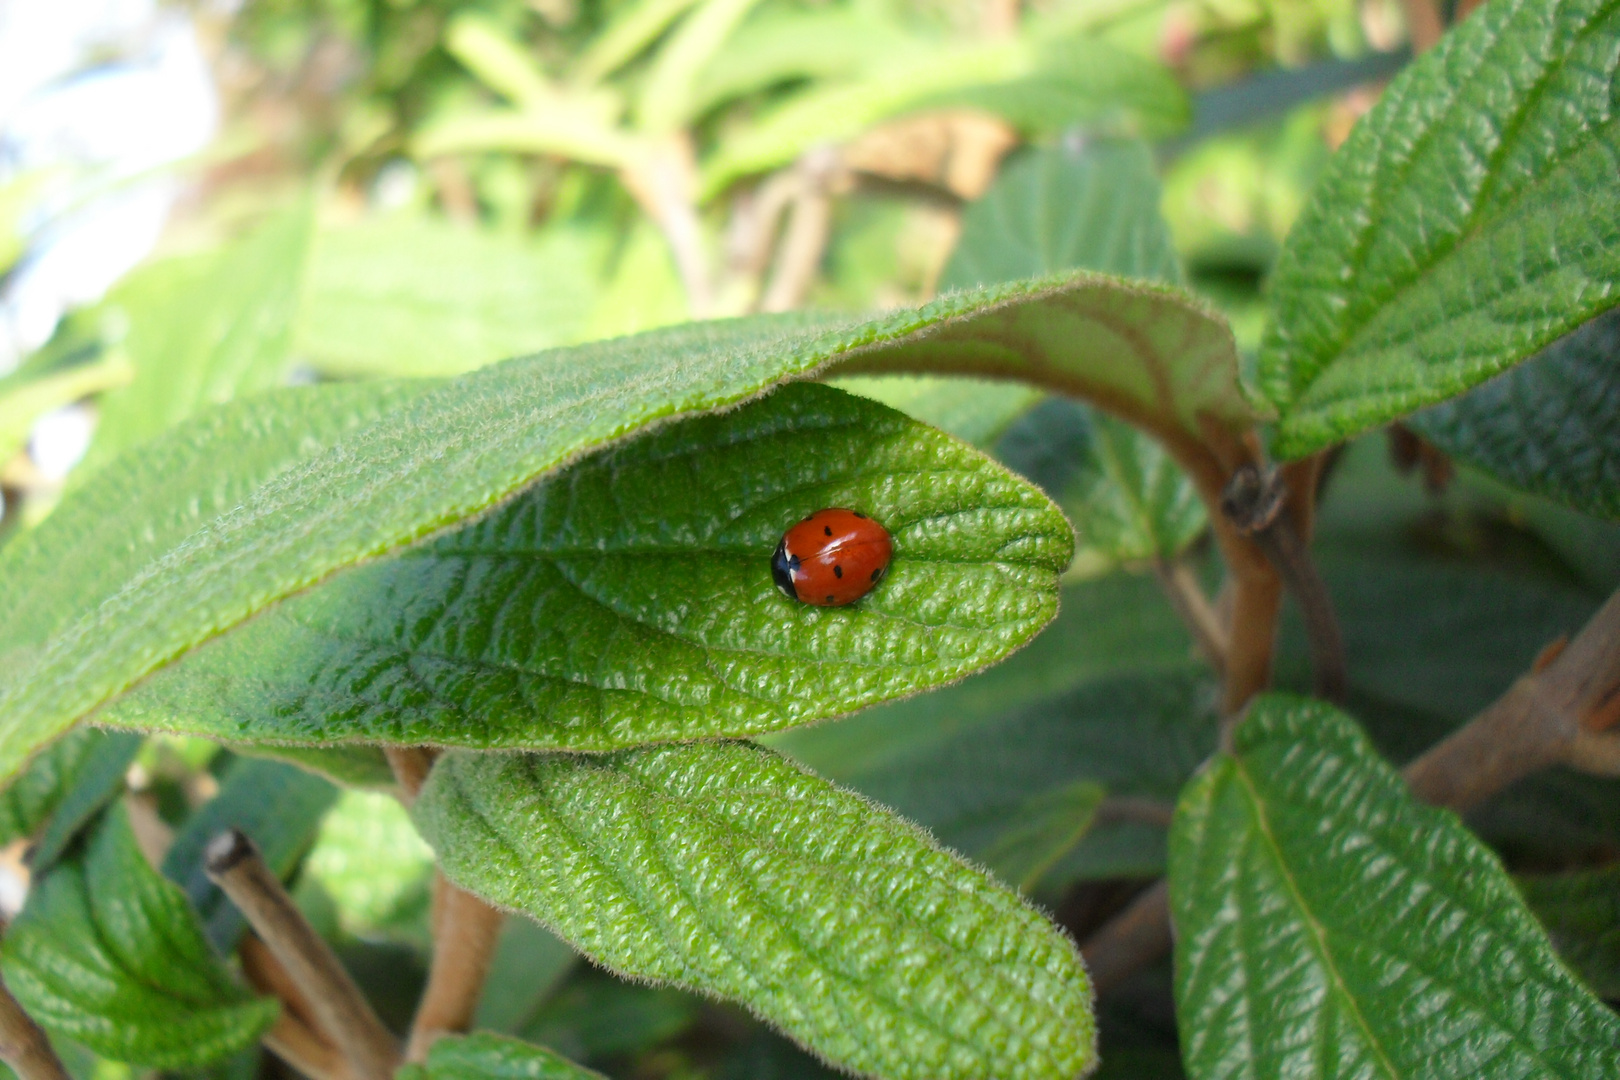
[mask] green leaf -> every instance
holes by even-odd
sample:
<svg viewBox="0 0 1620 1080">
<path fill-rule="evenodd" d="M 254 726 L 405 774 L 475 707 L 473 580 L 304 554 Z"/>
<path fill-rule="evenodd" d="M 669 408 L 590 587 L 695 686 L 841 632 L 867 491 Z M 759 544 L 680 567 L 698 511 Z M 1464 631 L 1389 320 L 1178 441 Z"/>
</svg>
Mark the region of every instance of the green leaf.
<svg viewBox="0 0 1620 1080">
<path fill-rule="evenodd" d="M 787 164 L 815 145 L 846 141 L 880 122 L 927 109 L 975 107 L 1001 115 L 1025 128 L 1054 131 L 1080 120 L 1129 114 L 1141 127 L 1163 132 L 1184 123 L 1188 108 L 1184 93 L 1165 69 L 1091 38 L 1043 41 L 1029 35 L 950 48 L 933 48 L 895 56 L 862 78 L 798 94 L 748 128 L 730 135 L 701 167 L 700 198 L 710 199 L 741 177 Z"/>
<path fill-rule="evenodd" d="M 1518 877 L 1517 883 L 1532 911 L 1542 922 L 1565 961 L 1596 994 L 1607 999 L 1620 998 L 1620 865 L 1611 865 L 1600 869 L 1557 875 Z"/>
<path fill-rule="evenodd" d="M 475 1028 L 518 1034 L 544 1001 L 549 998 L 576 963 L 578 955 L 570 946 L 528 918 L 512 917 L 504 921 L 493 962 L 486 978 L 475 1021 Z"/>
<path fill-rule="evenodd" d="M 137 271 L 120 284 L 108 301 L 130 321 L 121 347 L 134 367 L 134 379 L 126 386 L 101 397 L 95 439 L 79 470 L 86 476 L 128 448 L 145 442 L 203 407 L 281 384 L 291 357 L 292 334 L 313 226 L 313 201 L 303 198 L 293 208 L 279 212 L 244 238 L 216 252 L 160 262 Z"/>
<path fill-rule="evenodd" d="M 997 457 L 1041 486 L 1074 523 L 1077 543 L 1074 573 L 1092 574 L 1124 564 L 1175 559 L 1202 534 L 1208 523 L 1206 508 L 1188 477 L 1176 466 L 1159 442 L 1128 424 L 1068 399 L 1053 398 L 1028 413 L 1008 429 L 997 444 Z"/>
<path fill-rule="evenodd" d="M 693 92 L 706 67 L 711 65 L 728 37 L 758 4 L 760 0 L 701 0 L 694 11 L 685 18 L 658 50 L 641 88 L 637 109 L 637 120 L 641 128 L 658 136 L 677 131 L 695 119 Z"/>
<path fill-rule="evenodd" d="M 592 1080 L 601 1080 L 601 1074 L 573 1063 L 545 1048 L 511 1038 L 485 1033 L 443 1037 L 434 1042 L 424 1063 L 406 1065 L 397 1074 L 399 1080 Z"/>
<path fill-rule="evenodd" d="M 1453 1077 L 1507 1076 L 1608 1077 L 1620 1070 L 1620 1019 L 1582 987 L 1562 965 L 1494 855 L 1448 812 L 1419 805 L 1349 719 L 1327 706 L 1275 694 L 1257 700 L 1233 736 L 1232 745 L 1183 795 L 1171 838 L 1171 902 L 1176 928 L 1176 994 L 1183 1052 L 1190 1076 Z"/>
<path fill-rule="evenodd" d="M 316 743 L 360 741 L 515 748 L 601 750 L 672 739 L 753 733 L 799 724 L 955 680 L 1021 646 L 1055 614 L 1057 576 L 1070 560 L 1069 527 L 1040 494 L 972 450 L 874 403 L 806 382 L 725 415 L 690 419 L 581 464 L 466 529 L 392 559 L 373 563 L 283 605 L 149 679 L 101 715 L 108 724 L 179 729 L 235 740 Z M 848 610 L 815 608 L 783 597 L 770 578 L 769 557 L 785 527 L 826 506 L 856 506 L 887 526 L 895 538 L 895 558 L 881 586 Z"/>
<path fill-rule="evenodd" d="M 693 994 L 667 986 L 651 986 L 623 980 L 595 967 L 580 965 L 557 991 L 545 999 L 518 1032 L 522 1037 L 554 1048 L 575 1060 L 598 1061 L 642 1055 L 679 1037 L 701 1019 L 705 1002 Z"/>
<path fill-rule="evenodd" d="M 315 774 L 343 787 L 370 789 L 392 789 L 395 785 L 395 777 L 381 747 L 359 744 L 325 747 L 308 747 L 271 744 L 231 744 L 229 748 L 238 755 L 284 761 Z"/>
<path fill-rule="evenodd" d="M 1000 835 L 983 852 L 981 860 L 990 871 L 1029 894 L 1059 860 L 1075 848 L 1092 824 L 1107 791 L 1099 784 L 1076 781 L 1027 798 L 1007 812 L 997 813 Z"/>
<path fill-rule="evenodd" d="M 297 342 L 300 353 L 321 372 L 337 376 L 376 375 L 418 376 L 458 374 L 501 359 L 579 340 L 596 293 L 602 255 L 599 239 L 580 229 L 553 227 L 532 241 L 479 229 L 464 228 L 436 218 L 396 213 L 322 231 L 316 238 L 305 301 L 298 317 Z"/>
<path fill-rule="evenodd" d="M 962 235 L 942 273 L 938 287 L 943 290 L 1011 280 L 1073 268 L 1093 269 L 1121 276 L 1179 283 L 1182 269 L 1159 209 L 1160 189 L 1149 150 L 1140 142 L 1101 139 L 1062 143 L 1026 152 L 1005 165 L 989 191 L 964 211 Z"/>
<path fill-rule="evenodd" d="M 603 965 L 637 978 L 675 984 L 741 1002 L 829 1060 L 853 1071 L 906 1080 L 996 1077 L 1068 1079 L 1084 1071 L 1096 1060 L 1089 985 L 1071 941 L 991 878 L 936 847 L 924 833 L 760 748 L 740 742 L 666 746 L 605 756 L 452 754 L 440 759 L 416 805 L 416 816 L 453 880 L 498 904 L 530 913 Z"/>
<path fill-rule="evenodd" d="M 433 862 L 432 851 L 417 833 L 406 811 L 394 796 L 375 792 L 346 791 L 320 825 L 318 838 L 304 863 L 303 874 L 322 888 L 335 904 L 341 930 L 353 936 L 371 939 L 395 936 L 427 905 Z"/>
<path fill-rule="evenodd" d="M 93 728 L 80 728 L 69 732 L 39 754 L 22 774 L 0 794 L 0 847 L 9 845 L 16 840 L 31 837 L 48 821 L 73 789 L 99 743 L 109 736 Z"/>
<path fill-rule="evenodd" d="M 734 406 L 782 380 L 837 370 L 981 368 L 1016 376 L 1036 363 L 1192 435 L 1202 421 L 1247 426 L 1250 415 L 1237 388 L 1231 338 L 1219 321 L 1178 293 L 1079 274 L 963 292 L 862 324 L 801 315 L 693 325 L 516 360 L 444 382 L 318 386 L 267 394 L 211 412 L 98 474 L 36 529 L 0 550 L 0 716 L 0 779 L 67 726 L 172 658 L 337 571 L 478 515 L 590 451 L 675 417 Z"/>
<path fill-rule="evenodd" d="M 1395 79 L 1341 148 L 1289 236 L 1270 285 L 1275 314 L 1258 359 L 1257 389 L 1280 413 L 1272 450 L 1294 458 L 1478 384 L 1564 335 L 1620 299 L 1620 225 L 1612 211 L 1615 174 L 1620 153 L 1620 96 L 1614 40 L 1620 33 L 1620 9 L 1605 0 L 1491 0 Z"/>
<path fill-rule="evenodd" d="M 125 355 L 120 351 L 113 351 L 99 359 L 49 371 L 36 378 L 0 381 L 0 461 L 8 461 L 23 448 L 36 421 L 46 413 L 93 395 L 124 385 L 133 377 L 134 371 Z"/>
<path fill-rule="evenodd" d="M 103 808 L 123 791 L 127 771 L 142 746 L 143 737 L 135 732 L 97 733 L 91 741 L 87 752 L 75 769 L 70 785 L 53 811 L 31 858 L 31 866 L 36 874 L 44 871 L 54 863 Z"/>
<path fill-rule="evenodd" d="M 1615 308 L 1565 337 L 1521 365 L 1464 395 L 1411 416 L 1409 424 L 1446 452 L 1471 463 L 1518 488 L 1548 496 L 1587 513 L 1620 522 L 1620 308 Z"/>
<path fill-rule="evenodd" d="M 224 772 L 218 794 L 192 814 L 178 832 L 165 857 L 162 868 L 164 875 L 181 886 L 201 919 L 210 942 L 222 953 L 232 952 L 245 925 L 238 910 L 206 875 L 204 852 L 207 844 L 226 829 L 237 828 L 252 838 L 272 873 L 284 880 L 289 879 L 313 841 L 324 815 L 337 799 L 340 792 L 325 780 L 289 764 L 255 759 L 237 759 Z"/>
<path fill-rule="evenodd" d="M 3 943 L 4 981 L 30 1015 L 51 1032 L 77 1041 L 106 1057 L 168 1070 L 211 1064 L 255 1042 L 276 1018 L 280 1006 L 274 999 L 256 999 L 234 982 L 206 941 L 196 917 L 180 890 L 155 873 L 138 850 L 125 811 L 118 805 L 105 816 L 84 845 L 36 883 L 21 914 L 8 930 Z"/>
<path fill-rule="evenodd" d="M 839 388 L 878 401 L 976 446 L 987 447 L 1012 423 L 1045 397 L 1040 390 L 1022 383 L 955 377 L 936 377 L 921 375 L 851 376 L 837 379 L 832 383 Z"/>
</svg>

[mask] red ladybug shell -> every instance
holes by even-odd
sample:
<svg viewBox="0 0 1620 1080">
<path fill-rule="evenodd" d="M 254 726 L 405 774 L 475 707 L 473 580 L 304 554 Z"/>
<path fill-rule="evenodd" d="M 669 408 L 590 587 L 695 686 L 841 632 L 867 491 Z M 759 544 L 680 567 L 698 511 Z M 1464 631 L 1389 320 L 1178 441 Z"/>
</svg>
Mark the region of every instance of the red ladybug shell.
<svg viewBox="0 0 1620 1080">
<path fill-rule="evenodd" d="M 854 603 L 873 589 L 886 573 L 892 553 L 892 537 L 881 524 L 861 513 L 840 507 L 819 510 L 786 531 L 773 555 L 771 565 L 774 582 L 789 597 L 812 605 L 834 607 Z"/>
</svg>

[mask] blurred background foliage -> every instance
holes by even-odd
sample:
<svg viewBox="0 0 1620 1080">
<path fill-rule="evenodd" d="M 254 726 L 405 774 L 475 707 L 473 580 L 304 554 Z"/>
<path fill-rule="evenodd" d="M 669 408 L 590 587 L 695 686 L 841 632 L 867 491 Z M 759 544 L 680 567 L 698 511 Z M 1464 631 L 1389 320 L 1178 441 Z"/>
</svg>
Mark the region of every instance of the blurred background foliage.
<svg viewBox="0 0 1620 1080">
<path fill-rule="evenodd" d="M 241 5 L 129 3 L 119 22 L 91 3 L 61 4 L 81 22 L 34 84 L 0 88 L 0 455 L 0 543 L 44 517 L 65 488 L 201 407 L 288 381 L 448 376 L 514 355 L 696 318 L 801 308 L 872 309 L 924 300 L 940 290 L 1076 266 L 1183 283 L 1228 315 L 1245 352 L 1259 341 L 1270 262 L 1333 148 L 1408 54 L 1393 0 L 252 0 Z M 1119 422 L 1020 386 L 892 376 L 839 380 L 992 451 L 1046 487 L 1077 525 L 1081 541 L 1057 623 L 1004 665 L 939 693 L 770 741 L 834 778 L 903 811 L 1021 887 L 1082 939 L 1161 871 L 1174 796 L 1215 741 L 1214 680 L 1173 610 L 1191 580 L 1218 591 L 1201 504 L 1155 444 Z M 1394 758 L 1410 755 L 1498 693 L 1546 641 L 1583 620 L 1620 579 L 1620 537 L 1614 525 L 1452 468 L 1431 450 L 1387 454 L 1380 435 L 1353 444 L 1336 462 L 1322 510 L 1319 555 L 1345 625 L 1354 709 Z M 186 887 L 220 947 L 241 930 L 195 865 L 201 838 L 228 820 L 251 830 L 392 1023 L 404 1026 L 426 967 L 431 857 L 365 753 L 290 762 L 199 742 L 154 737 L 141 746 L 84 732 L 50 751 L 88 815 L 124 790 L 139 839 L 168 875 Z M 601 974 L 532 923 L 509 920 L 479 1022 L 542 1042 L 617 1077 L 810 1078 L 830 1072 L 735 1008 Z M 187 45 L 205 77 L 182 94 L 218 95 L 205 132 L 151 160 L 73 152 L 71 115 L 40 138 L 38 116 L 124 72 L 169 71 L 158 30 Z M 1556 872 L 1620 852 L 1620 814 L 1611 785 L 1552 772 L 1521 785 L 1473 822 L 1521 872 Z M 1180 1075 L 1166 965 L 1103 998 L 1103 1077 Z M 14 913 L 27 883 L 17 846 L 45 813 L 26 782 L 7 793 L 1 906 Z M 156 175 L 166 184 L 157 224 L 110 255 L 111 216 Z M 79 234 L 107 260 L 41 301 L 41 276 Z M 22 2 L 0 5 L 0 68 L 40 32 Z M 173 112 L 155 106 L 127 119 L 132 145 L 153 146 Z M 79 1077 L 109 1080 L 132 1069 L 65 1046 Z M 1280 681 L 1307 682 L 1300 630 L 1289 626 Z M 282 1068 L 255 1052 L 218 1071 L 237 1077 Z"/>
</svg>

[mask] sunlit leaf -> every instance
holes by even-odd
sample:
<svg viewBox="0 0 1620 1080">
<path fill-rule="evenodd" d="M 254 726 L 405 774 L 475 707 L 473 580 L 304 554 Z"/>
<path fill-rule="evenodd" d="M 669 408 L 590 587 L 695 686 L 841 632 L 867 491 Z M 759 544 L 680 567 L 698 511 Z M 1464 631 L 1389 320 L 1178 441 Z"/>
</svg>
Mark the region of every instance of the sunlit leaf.
<svg viewBox="0 0 1620 1080">
<path fill-rule="evenodd" d="M 1449 813 L 1420 805 L 1347 717 L 1323 705 L 1275 695 L 1254 703 L 1227 751 L 1186 790 L 1177 812 L 1171 847 L 1171 901 L 1176 929 L 1176 991 L 1181 1042 L 1189 1074 L 1195 1078 L 1294 1075 L 1345 1077 L 1613 1076 L 1620 1067 L 1620 1019 L 1579 984 L 1562 964 L 1494 855 Z"/>
<path fill-rule="evenodd" d="M 400 1080 L 594 1080 L 601 1080 L 601 1074 L 573 1063 L 545 1048 L 517 1040 L 487 1033 L 442 1037 L 434 1042 L 423 1064 L 407 1064 L 396 1074 Z"/>
<path fill-rule="evenodd" d="M 1255 387 L 1280 413 L 1272 448 L 1283 457 L 1300 456 L 1374 425 L 1459 393 L 1524 359 L 1620 300 L 1620 223 L 1612 211 L 1614 178 L 1620 157 L 1620 95 L 1614 39 L 1620 32 L 1620 10 L 1602 0 L 1491 0 L 1396 78 L 1342 146 L 1289 237 L 1269 286 L 1275 315 L 1259 356 Z"/>
<path fill-rule="evenodd" d="M 137 847 L 123 807 L 114 807 L 95 828 L 87 843 L 45 875 L 31 892 L 23 911 L 7 930 L 1 953 L 6 985 L 32 1017 L 50 1031 L 72 1039 L 113 1060 L 169 1069 L 208 1065 L 252 1044 L 276 1017 L 280 1005 L 273 999 L 256 999 L 233 981 L 209 946 L 195 915 L 178 887 L 164 880 L 148 865 Z"/>
<path fill-rule="evenodd" d="M 1069 1079 L 1095 1060 L 1089 986 L 1071 941 L 992 879 L 936 847 L 922 832 L 762 749 L 742 742 L 663 746 L 607 756 L 452 754 L 440 760 L 416 804 L 416 815 L 452 879 L 499 904 L 529 913 L 611 969 L 740 1001 L 823 1056 L 852 1070 L 905 1080 L 996 1077 Z"/>
</svg>

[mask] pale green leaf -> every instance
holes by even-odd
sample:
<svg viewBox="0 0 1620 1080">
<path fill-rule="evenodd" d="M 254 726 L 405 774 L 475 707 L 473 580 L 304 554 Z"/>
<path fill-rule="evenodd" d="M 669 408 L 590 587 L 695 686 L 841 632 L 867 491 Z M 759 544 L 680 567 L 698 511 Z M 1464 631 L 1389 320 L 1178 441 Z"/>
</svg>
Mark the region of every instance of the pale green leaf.
<svg viewBox="0 0 1620 1080">
<path fill-rule="evenodd" d="M 992 879 L 936 847 L 922 832 L 762 749 L 742 742 L 666 746 L 599 757 L 454 754 L 440 760 L 417 803 L 416 814 L 452 879 L 503 906 L 527 911 L 612 970 L 739 1001 L 824 1057 L 854 1071 L 902 1079 L 1074 1077 L 1095 1061 L 1089 985 L 1071 941 Z"/>
<path fill-rule="evenodd" d="M 409 147 L 421 159 L 460 153 L 487 152 L 526 153 L 561 157 L 582 164 L 621 168 L 636 162 L 646 145 L 608 120 L 602 102 L 587 98 L 562 97 L 544 108 L 531 111 L 511 109 L 487 109 L 457 113 L 434 120 L 415 135 Z"/>
<path fill-rule="evenodd" d="M 839 388 L 876 400 L 974 445 L 987 448 L 1011 424 L 1045 397 L 1041 391 L 1024 383 L 967 378 L 905 375 L 897 376 L 849 376 L 832 381 Z"/>
<path fill-rule="evenodd" d="M 1251 415 L 1237 390 L 1231 338 L 1219 321 L 1178 293 L 1083 273 L 954 294 L 868 322 L 799 315 L 693 325 L 516 360 L 443 382 L 319 386 L 268 394 L 211 412 L 97 474 L 38 529 L 0 548 L 0 715 L 0 775 L 12 775 L 34 751 L 80 717 L 174 657 L 341 569 L 483 513 L 535 481 L 593 450 L 671 418 L 737 405 L 782 380 L 853 368 L 900 370 L 986 368 L 1016 375 L 1035 362 L 1190 436 L 1203 421 L 1247 426 Z"/>
<path fill-rule="evenodd" d="M 426 904 L 433 863 L 432 851 L 420 837 L 397 798 L 384 793 L 346 791 L 322 823 L 302 872 L 325 891 L 335 904 L 341 928 L 350 935 L 374 939 L 388 935 Z"/>
<path fill-rule="evenodd" d="M 1091 574 L 1123 564 L 1175 559 L 1202 534 L 1208 523 L 1206 508 L 1189 479 L 1173 462 L 1160 443 L 1129 424 L 1067 399 L 1054 398 L 1029 412 L 1006 431 L 995 448 L 1000 459 L 1041 486 L 1074 523 L 1077 542 L 1075 573 Z"/>
<path fill-rule="evenodd" d="M 1612 864 L 1603 868 L 1558 875 L 1540 875 L 1517 878 L 1517 883 L 1528 904 L 1546 928 L 1561 956 L 1595 993 L 1607 999 L 1620 998 L 1620 865 Z"/>
<path fill-rule="evenodd" d="M 1076 268 L 1096 270 L 1121 276 L 1179 283 L 1182 269 L 1159 209 L 1160 190 L 1149 149 L 1139 142 L 1098 139 L 1039 148 L 1018 156 L 1005 165 L 990 189 L 964 211 L 961 237 L 940 277 L 940 289 L 962 288 Z"/>
<path fill-rule="evenodd" d="M 574 77 L 581 83 L 593 83 L 611 74 L 638 55 L 662 35 L 671 24 L 695 4 L 698 0 L 634 0 L 615 11 L 613 19 L 603 31 L 586 46 L 575 66 Z"/>
<path fill-rule="evenodd" d="M 848 140 L 880 122 L 923 110 L 966 106 L 988 110 L 1028 129 L 1056 130 L 1080 120 L 1127 114 L 1143 127 L 1163 132 L 1182 124 L 1188 111 L 1185 96 L 1168 71 L 1092 38 L 1045 41 L 1028 35 L 900 55 L 853 82 L 820 86 L 793 97 L 752 125 L 729 136 L 703 165 L 700 191 L 707 200 L 741 177 L 783 166 L 814 146 Z"/>
<path fill-rule="evenodd" d="M 176 834 L 161 868 L 166 877 L 180 885 L 202 920 L 208 938 L 215 948 L 225 953 L 233 951 L 245 924 L 239 912 L 207 875 L 205 868 L 206 844 L 228 829 L 239 829 L 253 840 L 272 873 L 283 880 L 290 879 L 313 841 L 323 817 L 339 796 L 338 790 L 327 781 L 289 764 L 265 760 L 239 759 L 230 763 L 222 777 L 218 794 L 190 815 Z"/>
<path fill-rule="evenodd" d="M 50 1032 L 71 1038 L 106 1057 L 166 1069 L 208 1065 L 252 1044 L 276 1017 L 280 1005 L 273 999 L 256 999 L 233 981 L 206 941 L 196 917 L 180 890 L 157 874 L 139 853 L 123 807 L 115 807 L 103 818 L 85 844 L 36 883 L 20 916 L 9 926 L 2 946 L 5 983 L 31 1016 Z"/>
<path fill-rule="evenodd" d="M 696 84 L 731 34 L 761 0 L 701 0 L 694 11 L 685 18 L 658 50 L 641 88 L 637 111 L 639 127 L 654 134 L 673 132 L 688 124 L 695 118 L 693 92 Z"/>
<path fill-rule="evenodd" d="M 1176 990 L 1182 1050 L 1191 1077 L 1379 1077 L 1472 1078 L 1488 1076 L 1608 1077 L 1620 1070 L 1620 1019 L 1570 976 L 1494 855 L 1449 813 L 1420 805 L 1349 719 L 1327 706 L 1278 695 L 1256 700 L 1225 753 L 1183 794 L 1171 839 L 1171 903 L 1176 929 Z"/>
<path fill-rule="evenodd" d="M 1055 614 L 1057 574 L 1069 563 L 1069 527 L 1038 492 L 969 448 L 877 404 L 806 382 L 724 415 L 691 419 L 577 465 L 468 528 L 389 560 L 374 562 L 276 608 L 147 680 L 101 714 L 104 723 L 181 730 L 234 740 L 315 743 L 358 741 L 544 749 L 604 750 L 662 740 L 752 733 L 804 723 L 955 680 L 1021 646 Z M 827 610 L 787 599 L 770 580 L 770 556 L 785 528 L 826 505 L 855 507 L 883 523 L 895 538 L 895 557 L 882 583 L 855 607 Z"/>
<path fill-rule="evenodd" d="M 463 64 L 487 86 L 521 106 L 538 108 L 552 104 L 557 92 L 546 78 L 536 59 L 505 34 L 495 21 L 471 11 L 462 11 L 451 19 L 444 31 L 444 48 Z"/>
<path fill-rule="evenodd" d="M 305 199 L 269 219 L 244 238 L 208 254 L 168 260 L 138 270 L 117 287 L 107 302 L 128 320 L 128 331 L 120 346 L 135 370 L 131 383 L 101 397 L 95 438 L 80 468 L 81 477 L 99 468 L 126 449 L 144 443 L 203 407 L 281 384 L 291 358 L 293 322 L 297 311 L 313 225 L 313 201 Z"/>
<path fill-rule="evenodd" d="M 1520 489 L 1545 495 L 1590 514 L 1620 521 L 1620 308 L 1614 309 L 1570 334 L 1528 361 L 1465 394 L 1411 416 L 1410 425 L 1449 454 L 1469 462 Z"/>
<path fill-rule="evenodd" d="M 1620 223 L 1613 212 L 1616 173 L 1620 166 L 1619 8 L 1605 0 L 1491 0 L 1395 79 L 1341 148 L 1290 235 L 1270 284 L 1275 316 L 1259 355 L 1256 388 L 1280 413 L 1272 449 L 1293 458 L 1476 385 L 1540 349 L 1620 300 Z"/>
<path fill-rule="evenodd" d="M 551 228 L 532 241 L 417 215 L 395 214 L 322 230 L 316 238 L 304 304 L 298 316 L 298 352 L 320 371 L 335 375 L 453 375 L 505 358 L 580 340 L 595 293 L 603 254 L 595 236 L 569 228 Z"/>
<path fill-rule="evenodd" d="M 5 380 L 12 385 L 0 387 L 0 461 L 8 461 L 24 446 L 35 422 L 46 413 L 79 400 L 125 385 L 135 373 L 124 352 L 115 350 L 96 360 L 51 371 L 37 378 L 15 381 Z"/>
<path fill-rule="evenodd" d="M 392 789 L 395 785 L 395 777 L 381 747 L 359 744 L 325 747 L 308 747 L 262 743 L 258 744 L 230 744 L 229 748 L 239 755 L 285 761 L 343 787 L 367 789 Z"/>
<path fill-rule="evenodd" d="M 443 1037 L 434 1042 L 423 1064 L 408 1064 L 397 1073 L 399 1080 L 592 1080 L 601 1080 L 601 1074 L 576 1064 L 545 1048 L 518 1040 L 488 1033 Z"/>
</svg>

